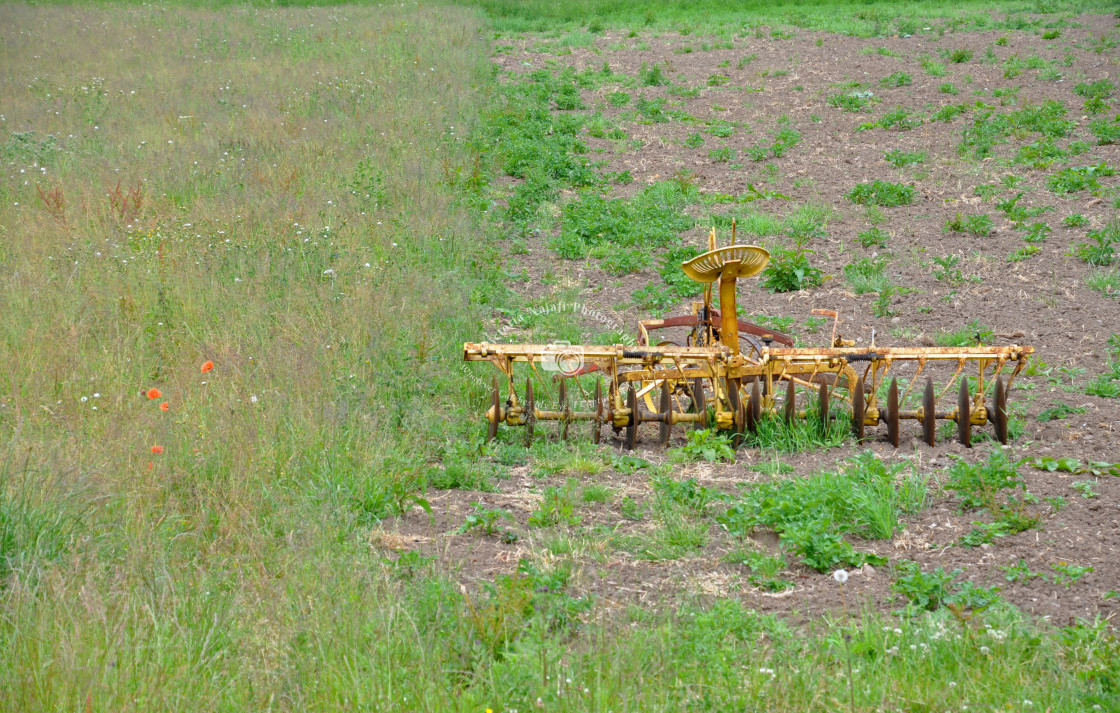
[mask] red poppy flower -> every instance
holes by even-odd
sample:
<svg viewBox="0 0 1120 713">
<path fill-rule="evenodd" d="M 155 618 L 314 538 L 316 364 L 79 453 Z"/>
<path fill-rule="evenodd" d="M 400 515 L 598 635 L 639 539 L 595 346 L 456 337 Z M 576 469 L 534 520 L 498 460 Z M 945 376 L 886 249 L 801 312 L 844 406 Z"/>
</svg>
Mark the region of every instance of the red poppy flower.
<svg viewBox="0 0 1120 713">
<path fill-rule="evenodd" d="M 209 372 L 214 369 L 214 364 L 212 360 L 207 360 L 202 364 L 201 369 L 201 373 L 205 373 Z"/>
<path fill-rule="evenodd" d="M 168 402 L 164 402 L 160 404 L 160 407 L 161 411 L 167 412 L 169 409 L 169 404 Z"/>
<path fill-rule="evenodd" d="M 156 388 L 150 388 L 146 393 L 147 398 L 150 400 L 158 399 L 162 396 L 162 392 Z"/>
<path fill-rule="evenodd" d="M 152 453 L 158 455 L 162 454 L 164 451 L 164 447 L 160 445 L 154 445 L 150 448 Z"/>
</svg>

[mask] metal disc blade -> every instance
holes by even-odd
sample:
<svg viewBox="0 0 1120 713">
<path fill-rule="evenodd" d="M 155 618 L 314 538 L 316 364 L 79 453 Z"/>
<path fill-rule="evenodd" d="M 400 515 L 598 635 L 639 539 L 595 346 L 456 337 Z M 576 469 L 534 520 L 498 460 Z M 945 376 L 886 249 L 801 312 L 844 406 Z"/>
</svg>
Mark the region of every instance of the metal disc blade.
<svg viewBox="0 0 1120 713">
<path fill-rule="evenodd" d="M 865 436 L 865 422 L 864 424 L 865 410 L 864 387 L 862 377 L 856 379 L 856 383 L 852 394 L 853 416 L 853 429 L 858 443 L 863 443 Z"/>
<path fill-rule="evenodd" d="M 531 378 L 526 378 L 526 385 L 525 409 L 526 429 L 526 446 L 531 446 L 536 418 L 534 393 Z"/>
<path fill-rule="evenodd" d="M 753 384 L 749 402 L 749 414 L 747 418 L 747 422 L 748 430 L 752 433 L 756 433 L 761 419 L 762 396 L 760 390 L 759 380 L 756 379 Z"/>
<path fill-rule="evenodd" d="M 959 441 L 967 448 L 971 448 L 971 420 L 970 397 L 967 377 L 962 376 L 960 386 L 960 390 L 958 396 L 957 415 L 958 437 Z"/>
<path fill-rule="evenodd" d="M 993 421 L 997 438 L 1001 444 L 1007 444 L 1009 436 L 1008 429 L 1007 392 L 1002 376 L 997 379 L 995 390 L 995 405 L 993 417 Z"/>
<path fill-rule="evenodd" d="M 691 392 L 694 412 L 700 414 L 700 420 L 696 422 L 695 429 L 702 429 L 707 428 L 707 407 L 703 379 L 698 377 L 692 380 Z"/>
<path fill-rule="evenodd" d="M 926 443 L 930 446 L 935 446 L 936 442 L 936 422 L 934 386 L 931 378 L 927 378 L 927 382 L 923 396 L 922 423 L 923 433 L 923 437 Z"/>
<path fill-rule="evenodd" d="M 893 446 L 897 448 L 900 443 L 900 426 L 897 379 L 892 379 L 888 392 L 887 413 L 887 423 L 888 437 Z"/>
<path fill-rule="evenodd" d="M 661 418 L 659 432 L 659 441 L 662 446 L 667 445 L 671 436 L 672 398 L 672 388 L 668 380 L 662 382 L 659 415 Z"/>
<path fill-rule="evenodd" d="M 639 419 L 637 391 L 631 386 L 628 393 L 627 400 L 628 409 L 630 411 L 628 423 L 626 427 L 625 446 L 627 450 L 633 450 L 636 443 L 637 430 Z"/>
<path fill-rule="evenodd" d="M 787 383 L 786 397 L 784 411 L 784 420 L 787 426 L 792 425 L 796 415 L 796 395 L 795 384 L 793 380 L 789 379 Z"/>
<path fill-rule="evenodd" d="M 758 425 L 763 419 L 763 394 L 758 385 L 759 379 L 755 379 L 755 385 L 750 388 L 750 420 L 755 422 L 754 430 L 758 430 Z"/>
<path fill-rule="evenodd" d="M 829 393 L 827 384 L 821 383 L 819 386 L 818 402 L 820 422 L 822 429 L 822 433 L 827 433 L 829 425 Z"/>
</svg>

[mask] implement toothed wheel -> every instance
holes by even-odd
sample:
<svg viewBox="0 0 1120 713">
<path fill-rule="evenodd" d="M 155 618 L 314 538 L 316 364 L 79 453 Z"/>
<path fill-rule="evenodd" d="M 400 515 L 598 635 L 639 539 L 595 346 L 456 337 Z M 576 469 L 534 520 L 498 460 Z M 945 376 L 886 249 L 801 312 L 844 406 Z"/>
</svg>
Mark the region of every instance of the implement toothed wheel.
<svg viewBox="0 0 1120 713">
<path fill-rule="evenodd" d="M 900 424 L 897 379 L 892 379 L 888 392 L 886 417 L 888 437 L 889 440 L 895 448 L 899 447 L 900 441 Z"/>
<path fill-rule="evenodd" d="M 791 379 L 787 381 L 786 397 L 783 417 L 787 426 L 792 426 L 796 416 L 796 391 L 794 381 Z"/>
<path fill-rule="evenodd" d="M 664 380 L 661 389 L 659 416 L 661 419 L 659 426 L 659 442 L 662 446 L 666 446 L 670 439 L 672 426 L 671 422 L 672 412 L 672 388 L 668 380 Z"/>
<path fill-rule="evenodd" d="M 934 384 L 931 377 L 927 377 L 927 382 L 923 396 L 922 419 L 923 439 L 930 447 L 935 446 L 936 442 L 936 422 Z"/>
<path fill-rule="evenodd" d="M 633 450 L 635 446 L 639 421 L 638 404 L 638 400 L 637 393 L 633 386 L 630 386 L 627 398 L 627 405 L 630 412 L 629 419 L 625 432 L 625 446 L 627 450 Z"/>
<path fill-rule="evenodd" d="M 862 444 L 865 438 L 865 400 L 863 380 L 861 376 L 856 380 L 854 390 L 852 391 L 853 423 L 853 430 L 858 444 Z"/>
<path fill-rule="evenodd" d="M 970 398 L 967 377 L 962 376 L 958 398 L 957 416 L 958 438 L 960 442 L 967 448 L 971 448 L 971 425 Z"/>
<path fill-rule="evenodd" d="M 762 397 L 760 391 L 759 381 L 756 379 L 753 384 L 750 396 L 748 400 L 745 417 L 747 431 L 753 434 L 757 433 L 758 428 L 761 420 L 761 413 Z"/>
<path fill-rule="evenodd" d="M 708 419 L 706 399 L 704 388 L 703 380 L 699 377 L 692 380 L 691 389 L 691 396 L 693 404 L 693 410 L 700 415 L 700 420 L 696 422 L 694 428 L 699 431 L 708 427 Z"/>
<path fill-rule="evenodd" d="M 992 419 L 996 436 L 1000 443 L 1006 445 L 1009 437 L 1008 429 L 1007 390 L 1001 375 L 997 380 L 995 387 L 994 401 L 995 405 L 993 411 Z"/>
<path fill-rule="evenodd" d="M 531 446 L 536 420 L 534 392 L 531 378 L 526 378 L 525 414 L 526 434 L 525 440 L 527 447 Z"/>
<path fill-rule="evenodd" d="M 733 423 L 732 430 L 732 442 L 733 448 L 738 449 L 743 441 L 742 435 L 744 426 L 745 414 L 741 399 L 739 379 L 727 379 L 727 392 L 729 408 L 732 414 Z"/>
<path fill-rule="evenodd" d="M 822 434 L 827 434 L 829 426 L 829 392 L 827 384 L 821 383 L 819 387 L 818 400 L 819 415 L 822 432 Z"/>
</svg>

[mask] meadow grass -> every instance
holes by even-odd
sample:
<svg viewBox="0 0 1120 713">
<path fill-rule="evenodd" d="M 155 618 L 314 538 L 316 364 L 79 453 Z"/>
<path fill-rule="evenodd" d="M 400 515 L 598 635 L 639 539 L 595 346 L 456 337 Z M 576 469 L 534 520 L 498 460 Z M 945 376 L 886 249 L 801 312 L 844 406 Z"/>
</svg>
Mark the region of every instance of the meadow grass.
<svg viewBox="0 0 1120 713">
<path fill-rule="evenodd" d="M 1004 27 L 1009 15 L 1029 10 L 1020 3 L 1006 1 L 982 3 L 975 0 L 928 0 L 904 3 L 875 0 L 821 2 L 744 0 L 736 3 L 724 3 L 717 0 L 696 0 L 686 3 L 664 0 L 636 3 L 625 0 L 571 0 L 565 3 L 546 0 L 451 0 L 456 4 L 480 8 L 487 15 L 490 25 L 501 32 L 553 32 L 576 27 L 682 30 L 688 33 L 711 33 L 724 36 L 768 26 L 792 27 L 843 33 L 863 37 L 885 36 L 899 33 L 914 34 L 928 27 L 933 31 L 991 30 Z M 1108 12 L 1114 7 L 1100 0 L 1076 0 L 1046 4 L 1046 12 Z"/>
<path fill-rule="evenodd" d="M 91 695 L 94 709 L 246 709 L 272 705 L 301 710 L 331 698 L 351 653 L 316 657 L 316 641 L 351 637 L 370 622 L 382 566 L 357 527 L 393 510 L 393 493 L 415 491 L 434 448 L 473 423 L 462 412 L 481 392 L 455 368 L 461 342 L 476 335 L 483 303 L 500 292 L 468 189 L 477 160 L 467 143 L 490 73 L 474 16 L 468 11 L 358 8 L 198 11 L 154 7 L 74 8 L 7 4 L 0 8 L 1 107 L 0 252 L 0 434 L 0 611 L 0 709 L 13 710 L 76 708 Z"/>
</svg>

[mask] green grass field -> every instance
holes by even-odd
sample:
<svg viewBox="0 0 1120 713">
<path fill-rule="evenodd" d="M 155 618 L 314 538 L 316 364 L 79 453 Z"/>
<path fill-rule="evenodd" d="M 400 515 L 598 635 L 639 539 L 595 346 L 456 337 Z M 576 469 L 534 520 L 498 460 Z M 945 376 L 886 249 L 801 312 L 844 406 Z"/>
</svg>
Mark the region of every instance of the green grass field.
<svg viewBox="0 0 1120 713">
<path fill-rule="evenodd" d="M 503 100 L 487 43 L 494 32 L 568 30 L 589 16 L 611 25 L 694 23 L 714 27 L 733 19 L 723 5 L 708 2 L 684 13 L 675 4 L 483 2 L 433 6 L 414 4 L 282 8 L 253 4 L 204 9 L 157 5 L 0 5 L 0 421 L 0 711 L 627 711 L 1120 710 L 1120 644 L 1104 622 L 1039 622 L 1001 602 L 977 613 L 946 609 L 894 618 L 858 611 L 796 623 L 755 611 L 730 598 L 610 612 L 565 591 L 563 574 L 529 567 L 476 589 L 459 585 L 460 561 L 399 552 L 382 521 L 430 504 L 432 474 L 450 461 L 477 462 L 485 384 L 461 363 L 461 342 L 477 339 L 488 314 L 512 305 L 491 216 L 495 134 Z M 980 3 L 923 3 L 904 14 L 881 1 L 846 11 L 768 5 L 763 20 L 871 34 L 916 17 L 988 16 Z M 909 586 L 925 596 L 944 584 L 917 578 Z M 1081 11 L 1104 3 L 1057 3 L 1053 11 Z"/>
</svg>

